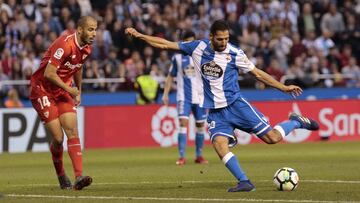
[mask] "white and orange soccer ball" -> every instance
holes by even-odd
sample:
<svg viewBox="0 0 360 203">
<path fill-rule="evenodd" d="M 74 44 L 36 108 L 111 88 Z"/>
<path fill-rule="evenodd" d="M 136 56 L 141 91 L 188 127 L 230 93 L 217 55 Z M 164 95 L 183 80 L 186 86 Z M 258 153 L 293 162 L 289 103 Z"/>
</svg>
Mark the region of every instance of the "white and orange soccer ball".
<svg viewBox="0 0 360 203">
<path fill-rule="evenodd" d="M 293 169 L 289 167 L 284 167 L 277 170 L 274 176 L 273 181 L 278 190 L 283 191 L 292 191 L 296 189 L 299 183 L 299 177 L 296 171 Z"/>
</svg>

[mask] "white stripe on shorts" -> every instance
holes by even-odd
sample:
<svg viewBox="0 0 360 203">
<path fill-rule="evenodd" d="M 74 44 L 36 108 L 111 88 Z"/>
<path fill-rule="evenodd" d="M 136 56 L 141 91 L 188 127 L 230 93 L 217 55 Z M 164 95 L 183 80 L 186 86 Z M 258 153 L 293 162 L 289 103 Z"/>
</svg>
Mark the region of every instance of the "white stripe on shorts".
<svg viewBox="0 0 360 203">
<path fill-rule="evenodd" d="M 268 125 L 257 113 L 253 108 L 245 99 L 241 97 L 241 98 L 251 109 L 254 113 L 259 119 L 260 121 L 267 125 Z"/>
</svg>

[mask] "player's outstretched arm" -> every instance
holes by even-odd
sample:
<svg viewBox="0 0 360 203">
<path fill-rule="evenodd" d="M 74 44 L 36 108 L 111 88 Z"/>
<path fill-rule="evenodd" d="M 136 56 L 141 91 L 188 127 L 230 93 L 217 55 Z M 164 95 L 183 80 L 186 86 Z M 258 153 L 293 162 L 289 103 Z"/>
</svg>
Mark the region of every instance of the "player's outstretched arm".
<svg viewBox="0 0 360 203">
<path fill-rule="evenodd" d="M 58 86 L 68 92 L 73 96 L 75 97 L 79 94 L 79 90 L 75 87 L 71 87 L 69 86 L 61 80 L 61 79 L 57 74 L 57 69 L 54 65 L 50 64 L 49 63 L 46 67 L 44 74 L 44 77 L 52 83 Z"/>
<path fill-rule="evenodd" d="M 250 73 L 256 77 L 256 79 L 270 86 L 280 90 L 281 91 L 288 93 L 289 93 L 293 96 L 298 96 L 302 93 L 302 89 L 299 87 L 295 85 L 290 85 L 288 86 L 281 83 L 276 80 L 268 74 L 260 69 L 254 68 Z"/>
<path fill-rule="evenodd" d="M 127 28 L 125 31 L 125 33 L 132 36 L 145 41 L 151 45 L 152 46 L 157 48 L 164 49 L 180 50 L 177 42 L 168 41 L 168 40 L 158 37 L 156 37 L 139 33 L 136 29 L 132 28 Z"/>
<path fill-rule="evenodd" d="M 162 98 L 162 100 L 165 105 L 169 105 L 169 94 L 171 87 L 171 86 L 173 82 L 173 77 L 169 75 L 168 75 L 165 83 L 164 90 Z"/>
</svg>

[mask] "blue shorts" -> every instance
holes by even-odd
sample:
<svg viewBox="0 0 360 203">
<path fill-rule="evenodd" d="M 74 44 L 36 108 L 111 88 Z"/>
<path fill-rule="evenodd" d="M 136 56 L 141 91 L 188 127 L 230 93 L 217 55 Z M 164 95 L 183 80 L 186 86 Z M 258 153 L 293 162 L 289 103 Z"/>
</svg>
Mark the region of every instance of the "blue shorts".
<svg viewBox="0 0 360 203">
<path fill-rule="evenodd" d="M 193 104 L 189 102 L 179 101 L 178 100 L 177 105 L 178 117 L 188 119 L 191 112 L 192 112 L 195 118 L 196 122 L 204 122 L 206 119 L 206 109 L 199 106 L 199 104 Z"/>
<path fill-rule="evenodd" d="M 261 113 L 254 107 L 243 98 L 240 98 L 228 106 L 223 108 L 217 109 L 210 109 L 209 114 L 207 119 L 211 142 L 217 136 L 225 136 L 229 138 L 229 146 L 232 147 L 237 144 L 237 140 L 234 134 L 234 129 L 236 128 L 246 132 L 255 134 L 256 136 L 260 137 L 264 135 L 272 129 L 269 123 L 266 119 L 262 113 Z"/>
</svg>

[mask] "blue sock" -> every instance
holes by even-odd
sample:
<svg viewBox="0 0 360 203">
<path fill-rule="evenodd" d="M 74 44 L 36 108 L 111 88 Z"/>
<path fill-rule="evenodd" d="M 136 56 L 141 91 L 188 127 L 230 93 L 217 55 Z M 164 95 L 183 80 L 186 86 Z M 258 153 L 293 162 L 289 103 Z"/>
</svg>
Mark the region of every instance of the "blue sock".
<svg viewBox="0 0 360 203">
<path fill-rule="evenodd" d="M 178 148 L 180 157 L 185 157 L 185 152 L 187 139 L 187 135 L 184 133 L 179 133 L 178 136 Z"/>
<path fill-rule="evenodd" d="M 204 134 L 202 133 L 196 133 L 195 141 L 196 149 L 196 157 L 202 156 L 202 152 L 204 141 Z"/>
<path fill-rule="evenodd" d="M 300 128 L 301 124 L 297 121 L 293 120 L 287 120 L 289 121 L 285 121 L 276 125 L 274 128 L 275 129 L 279 131 L 283 137 L 287 135 L 293 130 L 299 128 Z"/>
<path fill-rule="evenodd" d="M 224 156 L 222 160 L 223 161 L 225 165 L 232 174 L 240 181 L 242 181 L 249 180 L 245 173 L 240 166 L 240 165 L 237 159 L 233 153 L 231 152 L 230 152 Z"/>
</svg>

